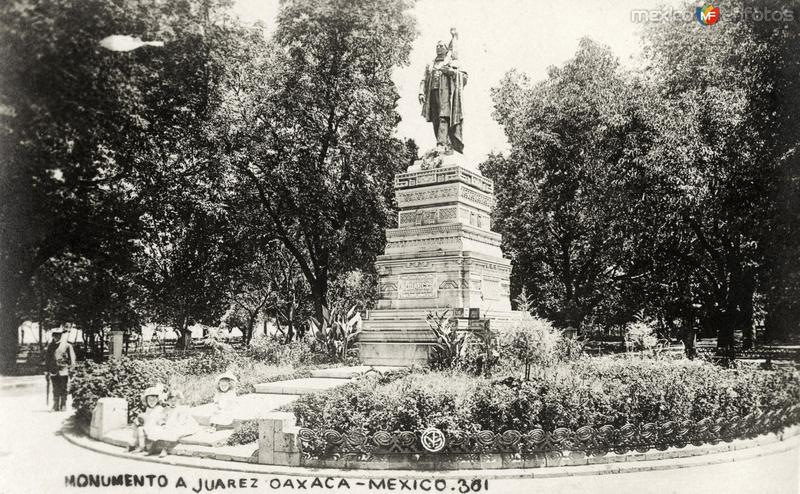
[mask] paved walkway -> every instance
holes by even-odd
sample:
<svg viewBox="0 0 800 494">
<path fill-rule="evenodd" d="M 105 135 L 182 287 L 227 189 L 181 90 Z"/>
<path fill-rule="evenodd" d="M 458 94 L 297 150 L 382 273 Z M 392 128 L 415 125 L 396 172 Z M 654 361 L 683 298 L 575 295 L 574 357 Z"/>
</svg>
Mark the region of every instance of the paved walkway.
<svg viewBox="0 0 800 494">
<path fill-rule="evenodd" d="M 327 473 L 311 470 L 295 475 L 225 471 L 230 462 L 216 462 L 191 458 L 174 458 L 174 460 L 193 461 L 204 468 L 190 468 L 105 455 L 69 443 L 60 433 L 61 424 L 68 414 L 47 412 L 44 402 L 44 384 L 0 391 L 0 424 L 0 494 L 86 492 L 146 493 L 163 492 L 190 493 L 202 481 L 214 482 L 219 478 L 226 486 L 230 480 L 239 485 L 240 478 L 247 487 L 255 480 L 256 488 L 243 487 L 218 489 L 212 492 L 286 492 L 305 491 L 321 493 L 337 491 L 324 485 L 340 486 L 345 481 L 351 488 L 340 492 L 424 492 L 423 485 L 429 487 L 438 476 L 431 472 L 428 484 L 410 484 L 400 471 L 393 482 L 371 485 L 355 472 L 342 472 L 329 478 Z M 509 494 L 514 493 L 681 493 L 755 493 L 786 494 L 800 492 L 798 474 L 800 459 L 799 448 L 766 456 L 706 466 L 610 475 L 533 479 L 488 479 L 488 486 L 480 492 Z M 108 476 L 128 474 L 152 476 L 156 486 L 159 479 L 167 482 L 167 488 L 137 487 L 78 488 L 67 486 L 65 480 L 82 474 Z M 447 479 L 445 492 L 460 492 L 461 486 L 456 479 Z M 317 475 L 322 488 L 310 488 Z M 187 487 L 175 487 L 182 478 Z M 401 487 L 400 479 L 411 488 Z"/>
</svg>

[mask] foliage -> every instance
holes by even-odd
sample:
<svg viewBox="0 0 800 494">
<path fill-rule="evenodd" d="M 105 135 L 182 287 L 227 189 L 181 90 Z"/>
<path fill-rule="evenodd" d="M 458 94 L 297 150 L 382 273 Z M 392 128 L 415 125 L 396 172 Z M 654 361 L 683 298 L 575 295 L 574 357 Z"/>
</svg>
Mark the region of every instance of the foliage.
<svg viewBox="0 0 800 494">
<path fill-rule="evenodd" d="M 123 358 L 122 360 L 99 364 L 89 361 L 82 362 L 77 365 L 70 381 L 69 390 L 72 396 L 73 407 L 76 411 L 76 416 L 79 421 L 86 423 L 90 422 L 92 413 L 98 399 L 106 397 L 124 397 L 128 403 L 128 415 L 131 420 L 144 410 L 141 400 L 140 395 L 145 389 L 158 383 L 166 384 L 170 376 L 175 370 L 177 364 L 173 361 L 162 359 L 153 359 L 146 361 L 140 361 Z"/>
<path fill-rule="evenodd" d="M 396 66 L 406 65 L 416 31 L 406 0 L 362 0 L 357 2 L 300 0 L 282 3 L 274 35 L 267 48 L 223 74 L 231 90 L 224 108 L 215 115 L 219 135 L 229 152 L 223 163 L 234 179 L 244 185 L 238 190 L 264 225 L 289 250 L 309 287 L 315 303 L 315 318 L 322 319 L 322 305 L 330 305 L 327 299 L 329 283 L 350 270 L 371 264 L 384 245 L 383 231 L 392 220 L 392 183 L 394 174 L 408 165 L 408 149 L 395 135 L 397 91 L 390 75 Z"/>
<path fill-rule="evenodd" d="M 220 148 L 206 132 L 208 120 L 222 96 L 219 74 L 229 59 L 224 51 L 240 51 L 260 30 L 245 28 L 229 15 L 230 3 L 226 0 L 195 0 L 141 4 L 128 0 L 112 3 L 96 0 L 77 3 L 63 0 L 21 1 L 0 5 L 0 59 L 4 68 L 0 77 L 0 145 L 4 159 L 0 184 L 2 230 L 25 233 L 0 236 L 0 276 L 4 281 L 0 334 L 3 368 L 13 365 L 14 341 L 19 322 L 42 306 L 50 319 L 76 322 L 92 341 L 101 342 L 96 336 L 107 328 L 130 329 L 152 316 L 182 331 L 193 320 L 212 324 L 225 308 L 224 293 L 232 265 L 230 221 L 218 198 L 226 189 L 215 154 Z M 148 47 L 122 54 L 98 48 L 97 41 L 113 33 L 129 33 L 166 42 L 159 48 Z"/>
<path fill-rule="evenodd" d="M 500 351 L 499 332 L 491 328 L 490 321 L 485 321 L 485 325 L 482 329 L 473 331 L 466 343 L 464 355 L 458 368 L 467 372 L 479 375 L 490 376 L 493 370 L 500 362 L 501 356 Z"/>
<path fill-rule="evenodd" d="M 294 412 L 301 427 L 329 428 L 344 432 L 355 429 L 370 433 L 378 431 L 421 430 L 430 427 L 460 430 L 490 430 L 498 432 L 513 428 L 523 432 L 538 426 L 551 431 L 558 427 L 576 428 L 586 425 L 601 426 L 684 420 L 698 421 L 704 418 L 734 420 L 751 413 L 771 411 L 796 404 L 800 398 L 800 374 L 794 371 L 731 370 L 689 360 L 661 361 L 637 358 L 584 358 L 545 369 L 537 380 L 530 381 L 511 376 L 493 380 L 453 371 L 417 373 L 383 384 L 374 377 L 363 377 L 357 382 L 319 394 L 303 396 L 294 403 Z"/>
<path fill-rule="evenodd" d="M 332 307 L 340 311 L 346 311 L 350 306 L 354 306 L 357 310 L 362 311 L 373 308 L 378 298 L 378 278 L 374 273 L 366 272 L 360 269 L 357 269 L 344 273 L 331 282 L 328 291 L 328 299 Z"/>
<path fill-rule="evenodd" d="M 659 340 L 656 332 L 652 325 L 643 320 L 638 320 L 629 326 L 626 330 L 625 340 L 628 345 L 628 350 L 638 351 L 644 353 L 646 352 L 653 356 L 658 356 L 666 345 L 668 345 L 668 341 L 663 340 Z"/>
<path fill-rule="evenodd" d="M 142 360 L 124 358 L 120 361 L 110 361 L 103 363 L 81 362 L 77 367 L 69 384 L 77 419 L 87 424 L 98 399 L 105 397 L 124 397 L 128 402 L 130 419 L 143 411 L 139 395 L 145 388 L 161 383 L 169 390 L 178 390 L 183 396 L 185 405 L 194 406 L 211 402 L 216 391 L 217 377 L 221 372 L 230 371 L 237 377 L 237 394 L 253 393 L 255 384 L 310 376 L 308 367 L 317 363 L 308 356 L 313 355 L 306 351 L 303 357 L 290 362 L 264 362 L 246 355 L 207 352 L 186 358 L 176 359 L 157 358 Z"/>
<path fill-rule="evenodd" d="M 511 70 L 492 92 L 496 119 L 504 128 L 512 148 L 508 156 L 492 155 L 481 167 L 484 174 L 495 181 L 497 201 L 492 223 L 503 235 L 505 248 L 515 261 L 512 282 L 515 290 L 526 289 L 523 310 L 531 310 L 555 322 L 558 327 L 577 326 L 588 316 L 603 311 L 608 322 L 625 315 L 630 305 L 638 302 L 639 294 L 629 288 L 649 266 L 632 254 L 636 250 L 645 250 L 650 246 L 647 228 L 634 229 L 631 224 L 641 207 L 642 199 L 637 187 L 646 180 L 636 160 L 648 138 L 642 122 L 638 83 L 619 67 L 619 62 L 607 47 L 582 38 L 576 56 L 561 67 L 551 67 L 545 80 L 533 84 L 527 76 Z M 604 307 L 603 301 L 614 296 L 614 303 Z"/>
<path fill-rule="evenodd" d="M 542 319 L 527 318 L 515 323 L 509 328 L 504 330 L 501 337 L 502 341 L 501 345 L 503 357 L 509 357 L 517 361 L 524 369 L 525 380 L 531 379 L 531 369 L 545 370 L 558 364 L 568 359 L 578 357 L 569 350 L 571 350 L 568 339 L 563 336 L 560 330 L 554 328 L 550 322 Z"/>
<path fill-rule="evenodd" d="M 333 362 L 333 358 L 326 354 L 316 351 L 313 342 L 310 337 L 299 338 L 287 343 L 281 342 L 277 337 L 263 336 L 254 339 L 246 350 L 245 355 L 253 360 L 269 364 L 291 365 L 295 366 L 308 365 L 316 365 Z"/>
<path fill-rule="evenodd" d="M 762 313 L 768 332 L 785 335 L 797 327 L 798 257 L 789 254 L 800 239 L 800 211 L 797 150 L 799 136 L 800 32 L 796 23 L 765 23 L 743 13 L 748 4 L 722 1 L 730 22 L 710 30 L 677 19 L 648 24 L 643 31 L 644 63 L 642 71 L 623 71 L 608 48 L 583 39 L 573 60 L 549 70 L 546 80 L 535 82 L 512 70 L 493 91 L 496 119 L 504 127 L 512 149 L 506 156 L 491 156 L 481 168 L 498 186 L 494 222 L 515 262 L 511 290 L 528 289 L 539 313 L 560 325 L 578 325 L 588 318 L 605 328 L 624 326 L 641 310 L 674 331 L 676 318 L 718 337 L 719 346 L 732 346 L 734 333 L 741 331 L 744 345 L 753 344 L 753 326 Z M 758 4 L 777 12 L 786 7 L 769 0 Z M 714 112 L 704 111 L 698 101 L 713 101 Z"/>
<path fill-rule="evenodd" d="M 367 431 L 386 430 L 418 430 L 426 425 L 450 429 L 460 427 L 458 403 L 466 404 L 466 399 L 473 387 L 469 379 L 448 380 L 453 375 L 446 373 L 428 374 L 411 374 L 381 385 L 381 377 L 374 375 L 364 376 L 357 381 L 334 389 L 329 392 L 302 396 L 294 403 L 293 408 L 299 424 L 304 427 L 324 427 L 344 431 L 354 429 Z"/>
<path fill-rule="evenodd" d="M 227 327 L 238 327 L 242 332 L 245 344 L 250 344 L 255 326 L 258 322 L 265 323 L 270 317 L 274 320 L 278 331 L 287 342 L 303 335 L 303 327 L 297 322 L 304 320 L 310 315 L 310 295 L 294 258 L 280 242 L 275 241 L 263 242 L 259 239 L 252 242 L 247 242 L 242 246 L 246 253 L 245 259 L 250 258 L 250 262 L 243 262 L 237 269 L 237 275 L 229 290 L 230 307 L 223 320 Z"/>
<path fill-rule="evenodd" d="M 430 364 L 432 368 L 439 369 L 454 369 L 461 365 L 465 357 L 467 350 L 467 334 L 464 332 L 459 332 L 456 325 L 452 319 L 448 317 L 449 308 L 441 313 L 437 311 L 429 312 L 426 317 L 427 322 L 436 339 L 430 358 Z"/>
<path fill-rule="evenodd" d="M 779 251 L 798 238 L 797 209 L 781 210 L 792 203 L 775 203 L 776 197 L 797 187 L 788 185 L 797 180 L 796 143 L 800 130 L 797 117 L 798 55 L 800 32 L 794 23 L 764 23 L 743 14 L 744 4 L 723 1 L 720 8 L 729 10 L 732 21 L 714 30 L 699 30 L 681 22 L 654 23 L 645 30 L 645 51 L 659 96 L 648 115 L 654 130 L 654 141 L 645 163 L 659 178 L 665 225 L 664 262 L 688 266 L 685 273 L 671 266 L 672 274 L 665 282 L 691 295 L 700 305 L 700 324 L 716 333 L 720 347 L 732 346 L 735 331 L 743 331 L 745 345 L 751 345 L 757 292 L 776 295 L 789 286 L 776 290 L 781 276 L 767 268 L 765 253 Z M 713 100 L 715 109 L 711 115 L 697 109 L 696 101 Z M 715 54 L 711 58 L 686 49 L 700 45 Z M 786 7 L 768 0 L 759 5 L 776 11 Z M 775 238 L 775 226 L 780 226 L 782 239 Z"/>
<path fill-rule="evenodd" d="M 259 424 L 257 420 L 248 420 L 241 423 L 229 437 L 227 441 L 227 445 L 244 445 L 253 443 L 258 441 L 259 428 Z"/>
<path fill-rule="evenodd" d="M 205 329 L 207 334 L 203 341 L 204 346 L 208 351 L 219 354 L 226 353 L 232 353 L 234 350 L 231 344 L 224 341 L 223 328 L 212 328 L 214 327 Z"/>
<path fill-rule="evenodd" d="M 345 361 L 354 349 L 355 338 L 361 333 L 361 316 L 354 305 L 346 314 L 336 309 L 329 310 L 323 305 L 323 317 L 321 321 L 311 317 L 309 324 L 314 348 L 340 361 Z"/>
<path fill-rule="evenodd" d="M 237 355 L 233 352 L 203 351 L 186 359 L 185 365 L 186 367 L 186 372 L 192 375 L 200 375 L 224 372 L 236 361 Z"/>
</svg>

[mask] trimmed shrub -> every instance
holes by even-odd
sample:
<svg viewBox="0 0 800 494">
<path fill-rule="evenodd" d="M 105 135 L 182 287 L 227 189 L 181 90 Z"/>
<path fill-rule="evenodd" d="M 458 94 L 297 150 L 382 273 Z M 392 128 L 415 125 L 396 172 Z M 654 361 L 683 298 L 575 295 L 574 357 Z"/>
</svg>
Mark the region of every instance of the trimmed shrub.
<svg viewBox="0 0 800 494">
<path fill-rule="evenodd" d="M 286 343 L 282 343 L 273 337 L 265 336 L 253 338 L 244 355 L 259 362 L 280 365 L 318 365 L 332 362 L 334 360 L 322 353 L 315 351 L 310 338 L 303 338 Z"/>
<path fill-rule="evenodd" d="M 252 443 L 258 441 L 259 428 L 257 420 L 249 420 L 241 423 L 241 424 L 229 437 L 227 441 L 227 445 L 243 445 Z"/>
<path fill-rule="evenodd" d="M 304 427 L 345 431 L 358 428 L 368 434 L 378 431 L 420 430 L 430 427 L 443 429 L 504 431 L 510 429 L 524 431 L 539 427 L 550 430 L 560 427 L 575 429 L 587 425 L 593 426 L 635 424 L 683 420 L 698 421 L 705 418 L 735 420 L 752 413 L 781 409 L 800 402 L 800 372 L 724 369 L 700 362 L 635 358 L 584 358 L 536 372 L 540 379 L 528 381 L 513 376 L 492 380 L 457 372 L 432 372 L 428 374 L 412 374 L 384 384 L 371 376 L 322 394 L 302 396 L 293 406 L 299 425 Z"/>
<path fill-rule="evenodd" d="M 537 318 L 529 317 L 516 322 L 512 326 L 502 329 L 498 335 L 500 354 L 500 359 L 505 366 L 516 366 L 524 371 L 525 378 L 530 379 L 532 371 L 535 377 L 560 363 L 574 360 L 582 354 L 582 345 L 576 340 L 565 337 L 559 329 L 553 327 L 549 321 Z"/>
<path fill-rule="evenodd" d="M 130 420 L 143 410 L 139 395 L 147 387 L 160 383 L 165 385 L 168 389 L 180 391 L 184 398 L 184 405 L 193 406 L 211 402 L 215 393 L 217 374 L 230 369 L 237 377 L 237 394 L 252 393 L 257 383 L 305 377 L 311 375 L 307 369 L 297 369 L 290 365 L 277 365 L 258 361 L 230 353 L 207 352 L 180 360 L 154 358 L 143 360 L 123 359 L 119 362 L 109 361 L 104 363 L 82 362 L 77 366 L 70 382 L 70 391 L 73 396 L 73 406 L 79 421 L 89 423 L 97 400 L 104 397 L 124 397 L 128 402 Z"/>
<path fill-rule="evenodd" d="M 194 355 L 185 360 L 184 374 L 201 375 L 220 373 L 227 370 L 239 360 L 238 354 L 234 352 L 220 351 L 207 351 Z"/>
<path fill-rule="evenodd" d="M 158 383 L 166 384 L 170 376 L 179 370 L 181 364 L 177 361 L 162 359 L 150 359 L 146 361 L 140 361 L 124 358 L 119 361 L 111 361 L 99 364 L 91 361 L 84 361 L 77 365 L 70 382 L 69 390 L 72 395 L 77 418 L 80 422 L 89 423 L 95 406 L 98 400 L 105 397 L 121 397 L 127 399 L 129 419 L 132 419 L 144 410 L 139 396 L 145 389 Z"/>
<path fill-rule="evenodd" d="M 301 396 L 294 404 L 293 409 L 300 425 L 312 428 L 329 428 L 342 431 L 357 429 L 372 432 L 379 430 L 397 431 L 404 430 L 416 430 L 432 426 L 447 429 L 459 429 L 467 426 L 460 408 L 466 405 L 466 400 L 474 391 L 476 383 L 480 380 L 466 374 L 445 372 L 441 373 L 411 374 L 386 382 L 381 376 L 367 375 L 354 382 L 323 393 Z"/>
</svg>

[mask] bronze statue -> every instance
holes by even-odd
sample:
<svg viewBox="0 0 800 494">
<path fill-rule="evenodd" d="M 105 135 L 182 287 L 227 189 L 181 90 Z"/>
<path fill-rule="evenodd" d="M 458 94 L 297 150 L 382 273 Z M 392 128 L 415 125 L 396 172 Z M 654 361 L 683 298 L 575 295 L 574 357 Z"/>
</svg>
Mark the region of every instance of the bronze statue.
<svg viewBox="0 0 800 494">
<path fill-rule="evenodd" d="M 428 122 L 432 122 L 437 144 L 437 153 L 449 155 L 454 150 L 463 154 L 463 144 L 462 129 L 463 125 L 462 92 L 467 80 L 467 74 L 458 64 L 457 40 L 458 36 L 456 29 L 452 27 L 450 31 L 452 37 L 449 45 L 442 41 L 438 41 L 436 49 L 436 56 L 432 65 L 426 65 L 425 75 L 420 84 L 419 91 L 419 100 L 422 106 L 422 115 Z"/>
</svg>

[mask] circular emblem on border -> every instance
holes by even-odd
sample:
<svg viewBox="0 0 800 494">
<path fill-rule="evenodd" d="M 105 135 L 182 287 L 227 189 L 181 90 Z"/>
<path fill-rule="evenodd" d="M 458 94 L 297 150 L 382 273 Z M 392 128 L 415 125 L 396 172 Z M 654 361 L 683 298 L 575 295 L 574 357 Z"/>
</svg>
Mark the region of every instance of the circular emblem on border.
<svg viewBox="0 0 800 494">
<path fill-rule="evenodd" d="M 432 453 L 440 452 L 445 446 L 446 441 L 443 433 L 439 430 L 435 428 L 430 428 L 422 432 L 420 439 L 424 449 Z"/>
</svg>

